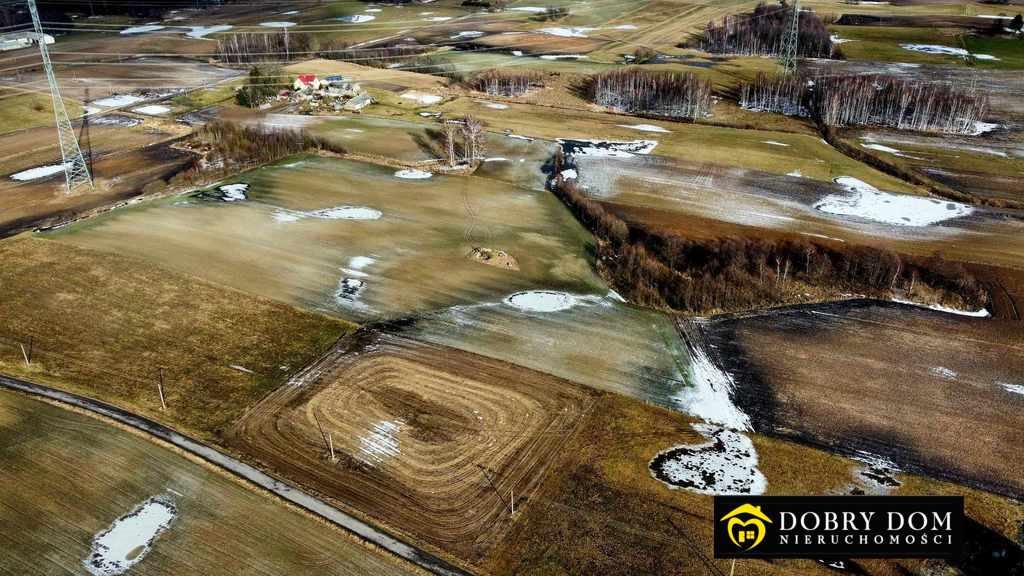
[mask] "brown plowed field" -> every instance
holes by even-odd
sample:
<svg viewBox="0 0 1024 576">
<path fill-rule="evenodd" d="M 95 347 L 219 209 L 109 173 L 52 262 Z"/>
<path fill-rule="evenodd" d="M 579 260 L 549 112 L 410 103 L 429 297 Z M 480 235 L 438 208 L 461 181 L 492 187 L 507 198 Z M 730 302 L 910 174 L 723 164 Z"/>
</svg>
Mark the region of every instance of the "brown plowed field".
<svg viewBox="0 0 1024 576">
<path fill-rule="evenodd" d="M 590 394 L 566 381 L 494 360 L 444 347 L 419 344 L 389 336 L 360 333 L 334 367 L 312 383 L 280 389 L 243 418 L 229 436 L 231 445 L 281 474 L 388 526 L 390 531 L 403 534 L 470 563 L 477 563 L 495 539 L 511 525 L 507 508 L 509 491 L 514 489 L 517 510 L 526 505 L 548 467 L 590 404 Z M 333 463 L 324 438 L 329 435 L 337 456 Z"/>
</svg>

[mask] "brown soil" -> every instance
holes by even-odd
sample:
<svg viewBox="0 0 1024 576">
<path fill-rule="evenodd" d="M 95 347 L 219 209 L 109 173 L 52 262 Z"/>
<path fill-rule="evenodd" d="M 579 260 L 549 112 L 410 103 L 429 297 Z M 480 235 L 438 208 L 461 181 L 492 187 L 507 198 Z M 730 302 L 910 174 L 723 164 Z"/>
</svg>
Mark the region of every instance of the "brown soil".
<svg viewBox="0 0 1024 576">
<path fill-rule="evenodd" d="M 337 503 L 449 556 L 469 564 L 476 564 L 512 523 L 507 510 L 509 490 L 514 490 L 518 508 L 527 505 L 557 452 L 590 404 L 590 393 L 565 381 L 505 363 L 445 347 L 420 344 L 394 337 L 362 332 L 352 338 L 346 353 L 312 383 L 280 389 L 247 414 L 228 435 L 231 447 Z M 333 444 L 337 460 L 332 462 L 324 436 Z M 389 435 L 378 434 L 382 427 L 392 429 Z"/>
<path fill-rule="evenodd" d="M 502 250 L 495 250 L 490 248 L 474 247 L 471 254 L 471 258 L 481 263 L 499 268 L 519 271 L 518 261 L 510 254 Z"/>
</svg>

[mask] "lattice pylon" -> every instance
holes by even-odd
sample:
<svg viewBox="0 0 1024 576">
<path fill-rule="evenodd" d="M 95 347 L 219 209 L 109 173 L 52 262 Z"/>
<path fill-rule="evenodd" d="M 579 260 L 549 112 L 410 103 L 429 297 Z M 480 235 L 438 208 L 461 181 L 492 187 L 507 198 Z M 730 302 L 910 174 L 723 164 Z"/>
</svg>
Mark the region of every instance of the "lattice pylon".
<svg viewBox="0 0 1024 576">
<path fill-rule="evenodd" d="M 794 0 L 792 15 L 784 37 L 780 57 L 780 64 L 785 74 L 790 74 L 796 71 L 799 33 L 800 1 Z"/>
<path fill-rule="evenodd" d="M 51 93 L 53 107 L 58 133 L 58 139 L 61 151 L 67 186 L 68 194 L 84 189 L 92 189 L 92 180 L 86 163 L 70 120 L 62 100 L 50 60 L 47 46 L 39 18 L 35 0 L 27 0 L 38 45 L 40 50 L 47 79 Z"/>
</svg>

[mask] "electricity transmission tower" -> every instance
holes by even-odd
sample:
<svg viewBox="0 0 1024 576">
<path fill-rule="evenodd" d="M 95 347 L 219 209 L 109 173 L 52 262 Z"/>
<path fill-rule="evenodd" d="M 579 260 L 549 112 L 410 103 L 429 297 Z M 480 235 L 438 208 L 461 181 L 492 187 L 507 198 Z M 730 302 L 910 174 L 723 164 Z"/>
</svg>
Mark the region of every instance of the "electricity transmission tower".
<svg viewBox="0 0 1024 576">
<path fill-rule="evenodd" d="M 92 189 L 92 182 L 88 167 L 83 156 L 59 91 L 39 17 L 35 0 L 27 0 L 28 5 L 32 19 L 36 38 L 41 54 L 44 68 L 52 97 L 52 103 L 58 131 L 58 137 L 69 194 L 82 189 Z"/>
<path fill-rule="evenodd" d="M 800 8 L 800 0 L 795 0 L 793 6 L 791 19 L 783 38 L 782 48 L 780 56 L 780 63 L 785 74 L 790 74 L 796 71 L 796 63 L 798 43 Z"/>
</svg>

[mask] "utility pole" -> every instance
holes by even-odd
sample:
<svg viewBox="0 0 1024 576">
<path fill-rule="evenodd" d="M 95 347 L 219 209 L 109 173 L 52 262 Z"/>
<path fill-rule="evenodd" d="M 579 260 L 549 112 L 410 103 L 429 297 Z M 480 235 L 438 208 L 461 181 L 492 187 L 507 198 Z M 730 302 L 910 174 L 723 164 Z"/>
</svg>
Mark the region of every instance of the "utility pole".
<svg viewBox="0 0 1024 576">
<path fill-rule="evenodd" d="M 53 106 L 58 132 L 58 139 L 61 150 L 64 169 L 66 177 L 68 195 L 77 191 L 91 190 L 93 186 L 91 177 L 60 94 L 51 63 L 35 0 L 27 0 L 37 42 L 42 58 L 44 68 L 51 93 Z"/>
<path fill-rule="evenodd" d="M 796 71 L 797 63 L 798 42 L 799 30 L 800 4 L 800 0 L 794 0 L 791 19 L 783 40 L 782 48 L 780 56 L 780 64 L 785 74 L 791 74 Z"/>
</svg>

